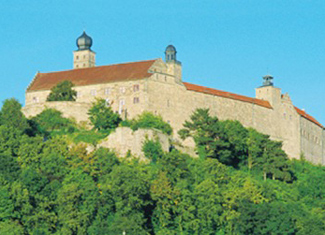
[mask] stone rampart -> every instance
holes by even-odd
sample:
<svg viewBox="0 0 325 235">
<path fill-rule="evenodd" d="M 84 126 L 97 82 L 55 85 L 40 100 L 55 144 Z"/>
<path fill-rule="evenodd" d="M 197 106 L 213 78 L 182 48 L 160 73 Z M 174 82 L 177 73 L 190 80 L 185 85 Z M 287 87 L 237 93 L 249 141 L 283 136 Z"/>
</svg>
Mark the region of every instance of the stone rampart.
<svg viewBox="0 0 325 235">
<path fill-rule="evenodd" d="M 169 138 L 170 137 L 158 130 L 152 129 L 139 129 L 135 131 L 127 127 L 119 127 L 105 139 L 100 143 L 99 143 L 97 147 L 103 147 L 111 149 L 115 151 L 118 157 L 125 157 L 129 150 L 133 156 L 137 157 L 141 160 L 145 160 L 144 153 L 143 155 L 142 149 L 143 145 L 146 140 L 154 140 L 158 139 L 161 144 L 163 151 L 169 151 L 170 145 Z"/>
<path fill-rule="evenodd" d="M 22 110 L 25 116 L 29 118 L 35 116 L 40 113 L 45 109 L 48 108 L 52 108 L 62 112 L 63 116 L 69 118 L 75 119 L 78 122 L 88 122 L 88 111 L 91 107 L 91 103 L 78 102 L 70 101 L 55 101 L 53 102 L 47 102 L 28 105 L 25 106 Z"/>
</svg>

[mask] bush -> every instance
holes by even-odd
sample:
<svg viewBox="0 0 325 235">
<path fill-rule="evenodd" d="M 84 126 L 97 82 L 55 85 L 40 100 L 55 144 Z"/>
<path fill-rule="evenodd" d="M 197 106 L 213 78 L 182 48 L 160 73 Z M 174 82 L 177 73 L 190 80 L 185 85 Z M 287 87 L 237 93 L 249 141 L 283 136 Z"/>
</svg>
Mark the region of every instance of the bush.
<svg viewBox="0 0 325 235">
<path fill-rule="evenodd" d="M 145 129 L 154 128 L 160 130 L 164 133 L 170 135 L 172 132 L 172 127 L 167 123 L 163 120 L 161 116 L 157 116 L 149 112 L 144 112 L 135 119 L 128 121 L 123 121 L 122 126 L 128 126 L 133 130 L 141 129 Z"/>
<path fill-rule="evenodd" d="M 94 127 L 94 129 L 101 130 L 112 130 L 116 128 L 119 124 L 121 120 L 120 116 L 112 111 L 111 107 L 107 106 L 106 101 L 103 99 L 99 99 L 95 102 L 94 102 L 88 113 L 89 114 L 89 118 Z"/>
<path fill-rule="evenodd" d="M 66 80 L 59 83 L 51 89 L 51 92 L 47 98 L 47 101 L 75 101 L 77 93 L 76 91 L 71 88 L 75 85 L 70 81 L 68 81 Z"/>
<path fill-rule="evenodd" d="M 41 113 L 31 119 L 36 124 L 38 128 L 41 133 L 46 134 L 56 131 L 57 132 L 71 133 L 75 131 L 75 124 L 70 119 L 62 117 L 62 113 L 56 109 L 48 108 L 44 110 Z"/>
</svg>

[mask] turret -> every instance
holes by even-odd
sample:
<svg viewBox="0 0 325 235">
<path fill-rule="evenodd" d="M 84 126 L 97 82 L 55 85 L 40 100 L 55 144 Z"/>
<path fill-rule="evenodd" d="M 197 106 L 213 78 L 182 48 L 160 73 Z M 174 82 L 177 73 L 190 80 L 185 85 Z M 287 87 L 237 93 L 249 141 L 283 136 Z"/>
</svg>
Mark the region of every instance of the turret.
<svg viewBox="0 0 325 235">
<path fill-rule="evenodd" d="M 281 100 L 281 89 L 279 88 L 274 87 L 273 80 L 273 76 L 269 75 L 267 75 L 263 77 L 263 85 L 260 87 L 256 88 L 256 98 L 264 100 L 269 101 L 272 106 L 274 106 L 280 104 Z"/>
<path fill-rule="evenodd" d="M 165 60 L 168 67 L 168 73 L 175 77 L 175 81 L 177 82 L 181 82 L 182 78 L 182 67 L 181 62 L 177 61 L 176 56 L 177 52 L 175 47 L 173 45 L 169 45 L 166 47 L 165 54 Z"/>
</svg>

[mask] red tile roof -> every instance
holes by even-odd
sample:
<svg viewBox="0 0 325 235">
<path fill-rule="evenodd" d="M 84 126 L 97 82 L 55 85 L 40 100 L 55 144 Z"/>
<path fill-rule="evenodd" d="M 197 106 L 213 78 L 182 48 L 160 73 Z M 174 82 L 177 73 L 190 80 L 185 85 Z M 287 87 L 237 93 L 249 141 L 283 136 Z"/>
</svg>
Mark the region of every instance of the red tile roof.
<svg viewBox="0 0 325 235">
<path fill-rule="evenodd" d="M 43 73 L 38 73 L 26 91 L 49 90 L 60 82 L 65 80 L 69 80 L 76 86 L 80 86 L 98 84 L 106 83 L 114 81 L 130 80 L 134 80 L 139 79 L 150 77 L 152 74 L 148 72 L 149 69 L 153 64 L 156 60 L 147 60 L 149 61 L 144 61 L 121 64 L 118 64 L 106 66 L 101 66 L 89 68 L 76 69 L 64 71 L 57 72 Z"/>
<path fill-rule="evenodd" d="M 226 98 L 228 98 L 245 102 L 251 103 L 267 108 L 272 109 L 272 107 L 269 102 L 264 100 L 253 98 L 248 97 L 228 92 L 218 90 L 197 85 L 184 82 L 183 84 L 184 84 L 187 90 L 209 94 Z"/>
<path fill-rule="evenodd" d="M 296 107 L 295 108 L 296 110 L 299 115 L 314 123 L 319 126 L 323 128 L 324 128 L 316 119 L 308 114 L 304 111 Z"/>
</svg>

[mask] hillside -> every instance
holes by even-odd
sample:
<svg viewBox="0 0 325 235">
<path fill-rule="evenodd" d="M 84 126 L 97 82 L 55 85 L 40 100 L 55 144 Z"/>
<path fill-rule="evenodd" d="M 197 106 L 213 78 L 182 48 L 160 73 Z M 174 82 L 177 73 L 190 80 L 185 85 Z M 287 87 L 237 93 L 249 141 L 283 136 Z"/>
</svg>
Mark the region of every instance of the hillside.
<svg viewBox="0 0 325 235">
<path fill-rule="evenodd" d="M 142 147 L 144 154 L 149 161 L 140 161 L 129 153 L 126 158 L 117 158 L 115 153 L 105 148 L 97 148 L 97 143 L 111 133 L 118 126 L 128 126 L 134 130 L 141 128 L 157 128 L 169 136 L 172 132 L 172 128 L 159 117 L 146 113 L 133 120 L 123 120 L 100 100 L 89 110 L 92 130 L 62 116 L 59 111 L 48 109 L 32 119 L 27 119 L 21 112 L 21 105 L 14 99 L 5 100 L 0 113 L 0 234 L 33 234 L 37 235 L 56 234 L 64 235 L 83 234 L 153 234 L 161 235 L 178 234 L 303 234 L 323 235 L 325 231 L 325 167 L 313 165 L 304 160 L 289 160 L 281 148 L 281 143 L 270 140 L 268 136 L 262 134 L 253 129 L 244 128 L 238 121 L 221 121 L 209 115 L 209 110 L 198 109 L 185 124 L 179 134 L 183 139 L 192 138 L 196 144 L 196 150 L 199 157 L 194 158 L 173 148 L 168 152 L 163 151 L 159 141 L 147 140 Z M 92 151 L 86 150 L 89 145 L 94 146 Z"/>
</svg>

